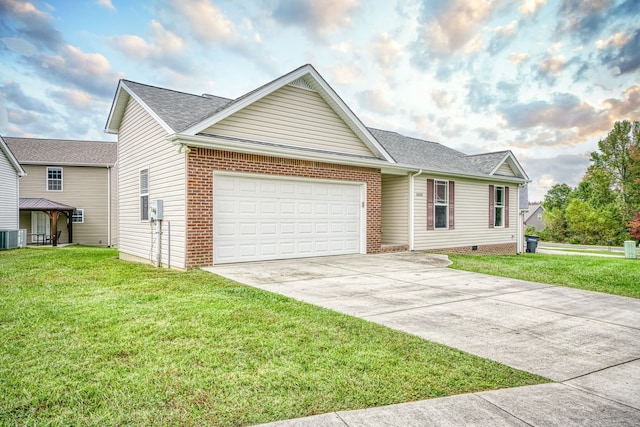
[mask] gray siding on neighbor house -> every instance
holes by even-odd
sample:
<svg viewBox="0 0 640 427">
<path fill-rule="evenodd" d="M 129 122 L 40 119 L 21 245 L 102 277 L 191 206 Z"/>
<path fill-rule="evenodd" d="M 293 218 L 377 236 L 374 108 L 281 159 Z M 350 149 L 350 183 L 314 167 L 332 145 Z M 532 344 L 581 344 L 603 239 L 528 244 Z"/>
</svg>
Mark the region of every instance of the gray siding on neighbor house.
<svg viewBox="0 0 640 427">
<path fill-rule="evenodd" d="M 18 212 L 19 184 L 19 177 L 17 172 L 13 165 L 0 149 L 0 230 L 17 230 L 19 225 Z"/>
<path fill-rule="evenodd" d="M 270 94 L 204 130 L 202 133 L 234 137 L 255 141 L 302 147 L 334 152 L 367 156 L 375 156 L 370 150 L 329 106 L 317 92 L 290 86 L 285 86 Z"/>
<path fill-rule="evenodd" d="M 518 226 L 518 185 L 511 185 L 509 192 L 509 227 L 489 228 L 489 185 L 505 185 L 504 183 L 496 182 L 479 181 L 468 179 L 454 179 L 455 185 L 455 230 L 445 229 L 427 230 L 427 179 L 447 179 L 451 178 L 422 175 L 415 177 L 414 186 L 416 196 L 414 200 L 415 250 L 439 249 L 479 245 L 490 245 L 508 243 L 517 243 Z"/>
<path fill-rule="evenodd" d="M 97 246 L 105 246 L 109 244 L 109 234 L 108 230 L 109 220 L 109 168 L 104 167 L 80 166 L 54 166 L 63 168 L 63 191 L 47 191 L 47 165 L 22 165 L 27 175 L 20 179 L 20 197 L 43 198 L 84 210 L 84 223 L 73 223 L 73 243 Z M 62 231 L 60 242 L 65 243 L 69 241 L 66 224 L 67 220 L 66 216 L 61 215 L 58 224 L 58 230 Z M 31 234 L 31 216 L 22 212 L 21 217 L 21 227 L 26 228 Z"/>
<path fill-rule="evenodd" d="M 155 259 L 153 248 L 153 230 L 150 221 L 140 221 L 139 195 L 139 174 L 141 169 L 149 168 L 149 202 L 161 198 L 164 202 L 164 214 L 161 258 L 164 264 L 168 260 L 168 222 L 171 229 L 171 266 L 181 268 L 185 267 L 185 206 L 186 176 L 185 155 L 178 153 L 177 147 L 166 140 L 167 132 L 134 99 L 130 98 L 123 117 L 118 136 L 118 186 L 119 190 L 118 217 L 119 224 L 118 247 L 121 253 L 127 255 L 148 260 Z"/>
<path fill-rule="evenodd" d="M 409 176 L 383 175 L 382 178 L 382 245 L 402 244 L 407 245 L 409 241 Z"/>
</svg>

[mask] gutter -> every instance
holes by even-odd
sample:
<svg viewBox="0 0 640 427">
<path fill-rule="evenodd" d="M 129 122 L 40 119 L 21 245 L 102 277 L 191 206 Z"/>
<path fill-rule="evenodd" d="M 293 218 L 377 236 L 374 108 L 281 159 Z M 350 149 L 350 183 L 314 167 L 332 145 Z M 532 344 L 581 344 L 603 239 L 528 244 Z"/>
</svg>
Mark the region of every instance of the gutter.
<svg viewBox="0 0 640 427">
<path fill-rule="evenodd" d="M 254 142 L 239 140 L 231 140 L 209 136 L 173 134 L 167 136 L 167 140 L 177 146 L 179 151 L 184 147 L 194 147 L 263 155 L 331 163 L 383 169 L 392 172 L 399 172 L 399 174 L 407 174 L 420 172 L 449 177 L 466 178 L 487 181 L 515 183 L 519 184 L 532 181 L 526 179 L 518 178 L 500 177 L 467 173 L 453 172 L 442 169 L 425 169 L 421 166 L 395 163 L 390 163 L 383 160 L 378 160 L 352 157 L 348 158 L 342 156 L 310 151 L 293 151 L 291 147 L 277 147 L 270 145 L 264 145 Z"/>
</svg>

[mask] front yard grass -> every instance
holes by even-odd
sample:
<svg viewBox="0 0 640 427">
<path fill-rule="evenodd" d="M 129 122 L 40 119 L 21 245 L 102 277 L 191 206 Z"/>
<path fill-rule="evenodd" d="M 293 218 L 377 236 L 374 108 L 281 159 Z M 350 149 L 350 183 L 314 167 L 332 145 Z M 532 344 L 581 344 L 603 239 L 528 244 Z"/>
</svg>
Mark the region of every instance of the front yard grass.
<svg viewBox="0 0 640 427">
<path fill-rule="evenodd" d="M 506 256 L 475 256 L 450 254 L 449 258 L 453 263 L 450 268 L 524 280 L 570 287 L 636 298 L 640 298 L 640 261 L 632 259 L 622 258 L 542 254 L 538 253 L 532 254 L 525 253 L 520 255 Z"/>
<path fill-rule="evenodd" d="M 0 252 L 0 425 L 248 425 L 342 410 L 363 408 L 470 392 L 548 382 L 543 378 L 371 323 L 260 290 L 247 287 L 200 270 L 180 272 L 120 261 L 114 249 L 68 247 L 51 249 L 25 249 Z"/>
</svg>

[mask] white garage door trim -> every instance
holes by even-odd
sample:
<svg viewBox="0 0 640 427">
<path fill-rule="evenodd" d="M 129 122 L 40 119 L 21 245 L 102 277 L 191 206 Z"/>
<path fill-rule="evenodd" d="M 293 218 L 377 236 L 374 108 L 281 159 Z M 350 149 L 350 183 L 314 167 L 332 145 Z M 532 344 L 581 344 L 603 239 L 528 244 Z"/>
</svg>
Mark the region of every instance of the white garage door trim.
<svg viewBox="0 0 640 427">
<path fill-rule="evenodd" d="M 366 183 L 349 181 L 313 179 L 294 177 L 245 173 L 213 172 L 213 260 L 215 264 L 359 253 L 366 253 Z"/>
</svg>

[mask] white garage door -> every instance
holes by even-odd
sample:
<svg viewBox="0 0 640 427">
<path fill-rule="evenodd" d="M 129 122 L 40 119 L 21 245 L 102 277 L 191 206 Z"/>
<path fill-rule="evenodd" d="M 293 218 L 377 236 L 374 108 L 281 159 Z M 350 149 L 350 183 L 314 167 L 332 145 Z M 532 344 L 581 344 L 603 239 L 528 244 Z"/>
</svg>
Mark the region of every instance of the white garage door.
<svg viewBox="0 0 640 427">
<path fill-rule="evenodd" d="M 363 185 L 280 178 L 221 175 L 215 174 L 214 179 L 214 264 L 237 262 L 360 253 L 361 247 L 361 221 Z"/>
</svg>

